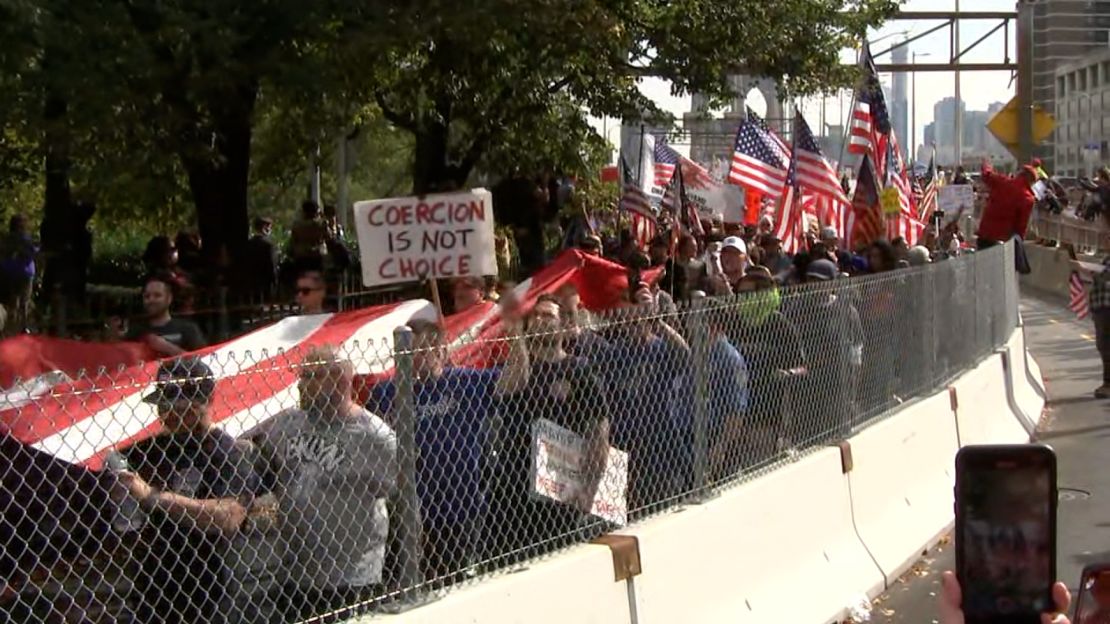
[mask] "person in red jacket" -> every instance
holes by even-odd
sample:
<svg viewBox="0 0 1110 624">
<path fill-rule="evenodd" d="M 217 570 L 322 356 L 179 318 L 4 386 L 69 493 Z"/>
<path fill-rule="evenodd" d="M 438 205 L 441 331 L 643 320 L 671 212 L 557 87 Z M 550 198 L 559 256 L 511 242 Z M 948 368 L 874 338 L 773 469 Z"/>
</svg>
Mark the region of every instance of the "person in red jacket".
<svg viewBox="0 0 1110 624">
<path fill-rule="evenodd" d="M 1024 238 L 1035 200 L 1032 187 L 1038 177 L 1032 166 L 1023 166 L 1016 175 L 1012 176 L 996 173 L 988 161 L 984 160 L 981 175 L 982 182 L 988 187 L 989 197 L 981 217 L 977 234 L 977 248 L 981 250 L 1006 242 L 1015 235 Z"/>
</svg>

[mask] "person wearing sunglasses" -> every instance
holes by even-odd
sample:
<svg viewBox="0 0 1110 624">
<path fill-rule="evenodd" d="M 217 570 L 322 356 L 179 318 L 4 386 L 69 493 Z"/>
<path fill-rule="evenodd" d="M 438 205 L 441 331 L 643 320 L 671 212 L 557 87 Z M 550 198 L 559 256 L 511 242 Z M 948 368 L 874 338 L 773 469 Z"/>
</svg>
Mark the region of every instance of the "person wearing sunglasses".
<svg viewBox="0 0 1110 624">
<path fill-rule="evenodd" d="M 327 290 L 325 279 L 320 271 L 304 271 L 297 277 L 295 288 L 295 300 L 300 310 L 300 314 L 307 315 L 322 314 L 326 312 L 324 305 Z"/>
</svg>

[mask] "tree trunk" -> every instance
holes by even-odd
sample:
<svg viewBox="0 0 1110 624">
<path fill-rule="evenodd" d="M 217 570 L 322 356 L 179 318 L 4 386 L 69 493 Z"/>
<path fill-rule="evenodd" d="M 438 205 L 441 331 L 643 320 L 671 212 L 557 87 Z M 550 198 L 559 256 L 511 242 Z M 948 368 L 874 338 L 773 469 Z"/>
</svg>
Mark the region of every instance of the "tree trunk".
<svg viewBox="0 0 1110 624">
<path fill-rule="evenodd" d="M 249 236 L 249 221 L 247 212 L 253 112 L 257 96 L 257 87 L 251 87 L 236 91 L 232 97 L 211 106 L 210 111 L 213 121 L 209 129 L 213 138 L 211 152 L 202 154 L 182 152 L 180 158 L 188 176 L 190 190 L 196 210 L 197 222 L 206 264 L 219 273 L 223 273 L 239 255 Z"/>
<path fill-rule="evenodd" d="M 415 132 L 415 142 L 412 175 L 413 179 L 413 193 L 417 195 L 438 192 L 448 192 L 463 188 L 473 166 L 465 162 L 457 164 L 451 163 L 452 155 L 449 150 L 449 129 L 445 124 L 434 122 L 425 122 L 419 130 Z"/>
</svg>

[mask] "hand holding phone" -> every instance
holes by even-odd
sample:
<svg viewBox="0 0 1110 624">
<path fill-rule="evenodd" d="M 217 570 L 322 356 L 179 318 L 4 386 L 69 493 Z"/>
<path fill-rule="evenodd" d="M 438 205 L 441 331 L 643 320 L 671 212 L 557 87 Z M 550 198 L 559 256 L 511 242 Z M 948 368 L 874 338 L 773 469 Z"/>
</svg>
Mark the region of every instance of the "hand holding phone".
<svg viewBox="0 0 1110 624">
<path fill-rule="evenodd" d="M 1055 611 L 1056 602 L 1054 598 L 1056 533 L 1056 458 L 1051 448 L 1041 445 L 965 446 L 956 456 L 956 541 L 957 575 L 962 595 L 961 605 L 966 624 L 1036 624 L 1042 622 L 1041 614 Z"/>
<path fill-rule="evenodd" d="M 966 624 L 966 619 L 961 608 L 962 600 L 961 588 L 955 574 L 949 570 L 943 573 L 940 603 L 939 624 Z M 1063 583 L 1057 582 L 1053 587 L 1052 591 L 1055 603 L 1056 613 L 1041 614 L 1041 624 L 1072 624 L 1065 614 L 1071 602 L 1071 597 L 1067 588 Z M 1078 620 L 1076 624 L 1083 624 Z"/>
</svg>

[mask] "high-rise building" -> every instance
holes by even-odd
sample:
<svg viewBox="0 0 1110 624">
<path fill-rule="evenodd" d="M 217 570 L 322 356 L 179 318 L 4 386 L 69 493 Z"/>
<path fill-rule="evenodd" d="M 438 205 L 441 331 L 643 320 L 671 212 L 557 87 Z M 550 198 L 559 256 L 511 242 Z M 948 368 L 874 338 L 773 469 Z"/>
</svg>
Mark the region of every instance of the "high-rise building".
<svg viewBox="0 0 1110 624">
<path fill-rule="evenodd" d="M 910 145 L 911 138 L 909 133 L 908 118 L 908 98 L 907 94 L 909 74 L 905 72 L 894 72 L 892 79 L 890 109 L 892 126 L 904 153 L 904 158 L 909 159 L 913 153 L 915 147 Z M 892 50 L 892 61 L 896 64 L 904 64 L 908 62 L 909 46 L 904 45 Z"/>
<path fill-rule="evenodd" d="M 1110 0 L 1032 0 L 1033 8 L 1033 99 L 1046 111 L 1055 115 L 1057 111 L 1056 69 L 1061 65 L 1080 58 L 1094 50 L 1107 48 L 1110 43 Z M 1038 148 L 1038 153 L 1051 167 L 1055 151 L 1052 144 Z"/>
<path fill-rule="evenodd" d="M 1091 175 L 1095 169 L 1110 158 L 1110 147 L 1106 139 L 1110 132 L 1110 49 L 1102 49 L 1058 66 L 1056 72 L 1056 128 L 1051 172 L 1063 175 Z"/>
<path fill-rule="evenodd" d="M 933 141 L 936 145 L 938 161 L 942 164 L 949 165 L 958 164 L 959 160 L 956 153 L 955 126 L 957 100 L 953 97 L 946 97 L 936 103 L 934 107 Z M 964 116 L 964 127 L 967 128 L 966 105 L 960 101 L 959 107 Z"/>
</svg>

